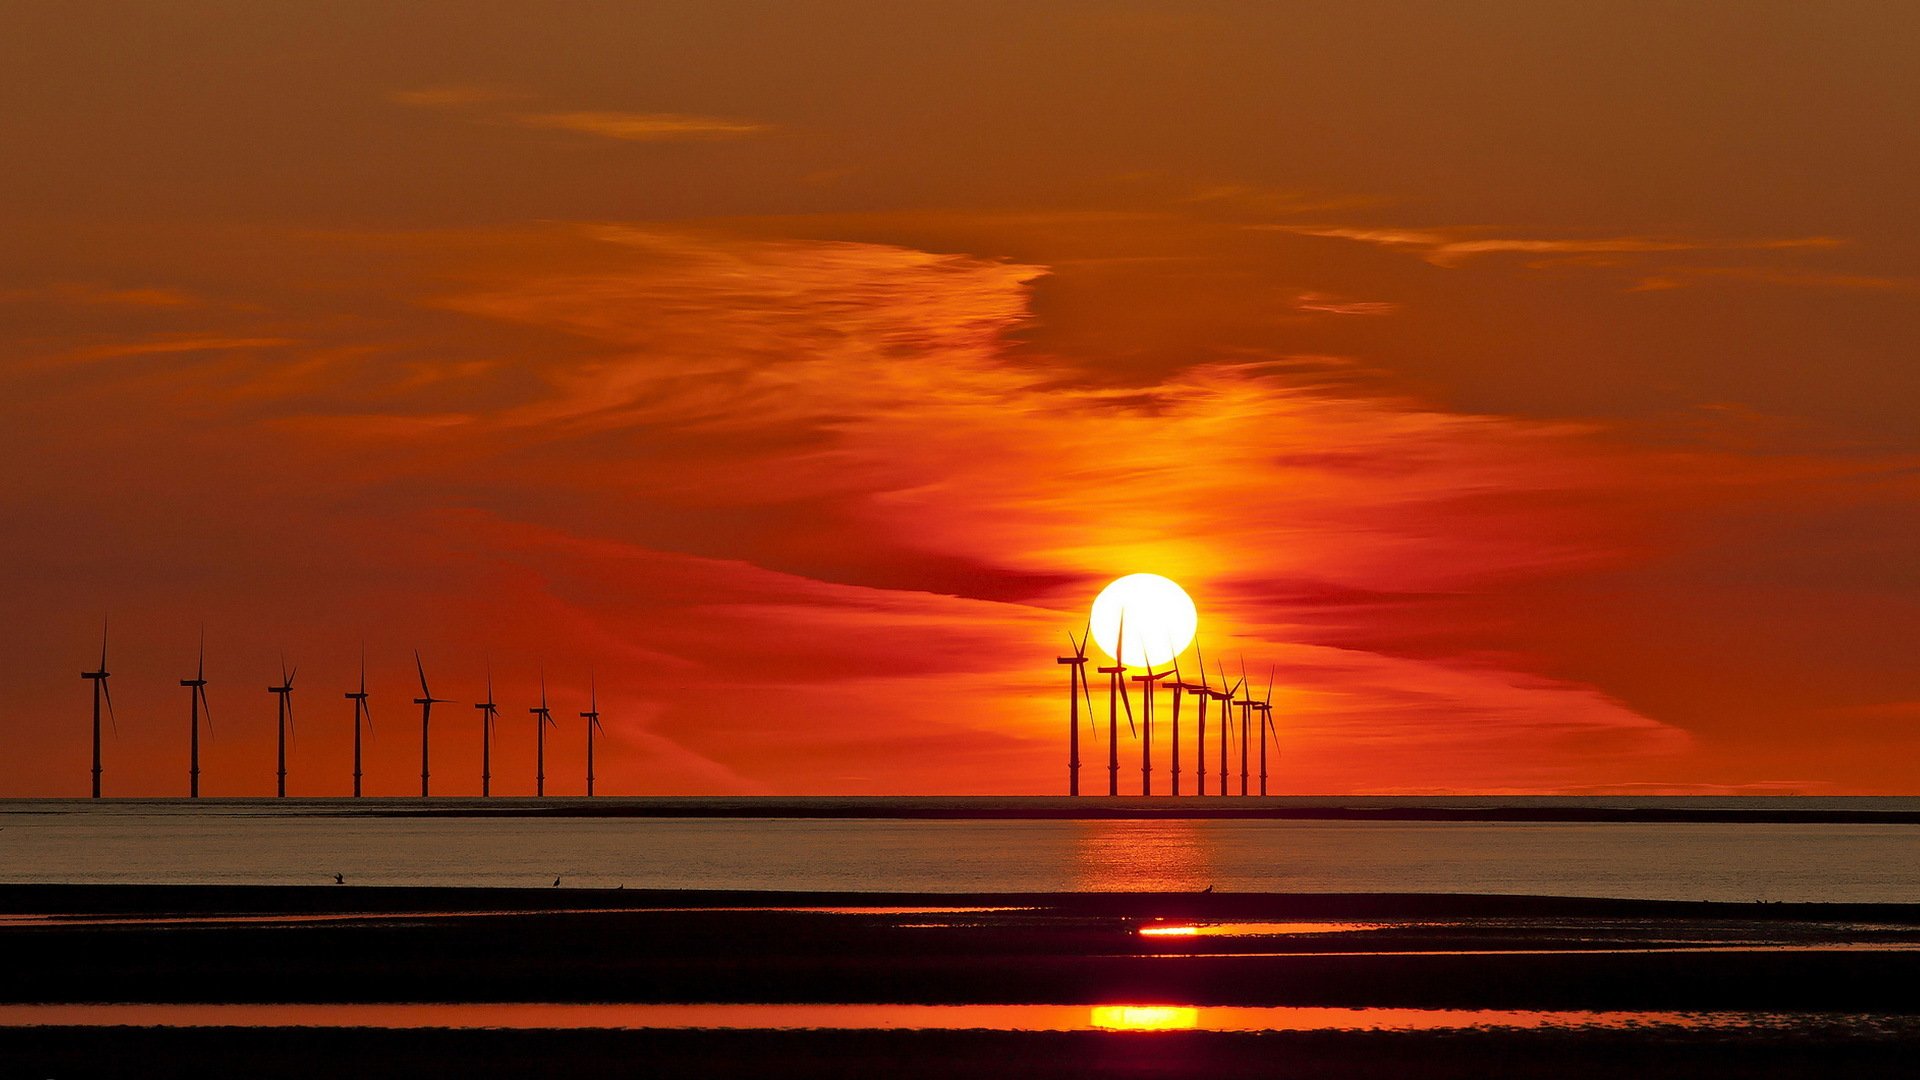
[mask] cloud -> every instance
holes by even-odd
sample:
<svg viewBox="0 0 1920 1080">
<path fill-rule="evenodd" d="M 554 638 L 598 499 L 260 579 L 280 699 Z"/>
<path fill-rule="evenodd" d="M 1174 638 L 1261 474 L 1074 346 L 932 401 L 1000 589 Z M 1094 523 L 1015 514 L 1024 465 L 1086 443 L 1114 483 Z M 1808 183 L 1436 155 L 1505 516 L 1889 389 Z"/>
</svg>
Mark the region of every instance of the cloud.
<svg viewBox="0 0 1920 1080">
<path fill-rule="evenodd" d="M 1498 254 L 1643 254 L 1700 251 L 1771 251 L 1801 249 L 1827 249 L 1842 246 L 1846 241 L 1829 236 L 1747 239 L 1699 239 L 1647 236 L 1572 238 L 1478 237 L 1470 229 L 1414 229 L 1266 224 L 1251 228 L 1316 237 L 1346 240 L 1415 252 L 1435 265 L 1452 266 L 1475 257 Z"/>
<path fill-rule="evenodd" d="M 561 130 L 623 141 L 674 141 L 728 139 L 764 133 L 770 129 L 767 125 L 746 121 L 680 114 L 603 111 L 572 111 L 568 112 L 514 114 L 506 119 L 525 127 Z"/>
<path fill-rule="evenodd" d="M 1376 316 L 1392 314 L 1400 310 L 1401 304 L 1385 301 L 1359 301 L 1346 299 L 1330 294 L 1314 292 L 1301 293 L 1295 300 L 1296 308 L 1303 311 L 1350 316 Z"/>
<path fill-rule="evenodd" d="M 895 245 L 614 224 L 379 237 L 367 258 L 444 263 L 413 284 L 413 304 L 380 307 L 381 316 L 251 325 L 258 313 L 229 311 L 226 331 L 87 344 L 68 354 L 110 357 L 218 349 L 189 375 L 161 365 L 107 365 L 69 382 L 67 394 L 41 388 L 0 423 L 0 450 L 36 449 L 8 499 L 22 508 L 12 529 L 0 526 L 0 565 L 65 568 L 117 611 L 212 611 L 240 642 L 330 640 L 343 665 L 368 626 L 438 656 L 565 658 L 578 695 L 595 663 L 621 748 L 604 773 L 625 790 L 1031 791 L 1057 782 L 1058 672 L 1038 666 L 1089 595 L 1116 568 L 1152 567 L 1188 583 L 1206 612 L 1208 653 L 1278 664 L 1289 787 L 1316 791 L 1629 784 L 1671 774 L 1694 740 L 1642 706 L 1536 661 L 1446 648 L 1480 630 L 1444 606 L 1514 584 L 1615 567 L 1658 546 L 1657 526 L 1712 500 L 1778 497 L 1823 462 L 1628 445 L 1595 423 L 1542 422 L 1444 409 L 1387 392 L 1340 358 L 1268 355 L 1249 348 L 1150 377 L 1120 378 L 1097 355 L 1052 355 L 1029 341 L 1046 265 Z M 89 605 L 68 587 L 21 583 L 28 628 Z M 99 476 L 98 500 L 78 507 L 60 477 Z M 385 279 L 368 288 L 383 300 L 408 293 Z"/>
<path fill-rule="evenodd" d="M 1920 277 L 1836 273 L 1777 268 L 1728 266 L 1706 267 L 1666 267 L 1657 273 L 1641 279 L 1630 291 L 1660 291 L 1689 287 L 1713 280 L 1737 281 L 1791 288 L 1887 293 L 1910 295 L 1920 294 Z"/>
</svg>

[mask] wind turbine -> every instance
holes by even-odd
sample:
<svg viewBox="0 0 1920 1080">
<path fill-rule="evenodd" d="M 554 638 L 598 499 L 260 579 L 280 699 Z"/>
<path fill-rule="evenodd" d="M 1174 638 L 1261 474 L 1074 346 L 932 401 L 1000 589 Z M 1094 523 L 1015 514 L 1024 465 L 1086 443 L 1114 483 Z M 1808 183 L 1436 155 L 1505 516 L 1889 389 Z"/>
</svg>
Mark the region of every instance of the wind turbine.
<svg viewBox="0 0 1920 1080">
<path fill-rule="evenodd" d="M 490 797 L 490 755 L 491 737 L 498 714 L 498 709 L 493 697 L 491 681 L 490 663 L 487 670 L 487 696 L 485 701 L 475 704 L 474 708 L 482 712 L 483 755 L 482 788 L 482 797 Z"/>
<path fill-rule="evenodd" d="M 1210 696 L 1220 704 L 1219 733 L 1219 793 L 1222 797 L 1228 794 L 1228 737 L 1230 714 L 1235 693 L 1240 689 L 1237 682 L 1230 689 L 1211 691 Z M 1216 666 L 1221 676 L 1223 688 L 1228 686 L 1223 663 L 1217 661 Z"/>
<path fill-rule="evenodd" d="M 590 710 L 579 713 L 580 717 L 587 720 L 587 786 L 586 793 L 588 797 L 594 796 L 594 738 L 596 730 L 604 732 L 599 720 L 599 713 L 597 709 L 597 690 L 590 676 Z"/>
<path fill-rule="evenodd" d="M 203 627 L 196 676 L 192 679 L 179 681 L 181 686 L 190 688 L 190 798 L 199 798 L 200 756 L 200 719 L 204 707 L 208 728 L 211 734 L 210 706 L 207 702 L 204 689 L 207 682 L 204 676 L 204 631 Z"/>
<path fill-rule="evenodd" d="M 359 691 L 346 693 L 343 697 L 355 701 L 353 776 L 353 796 L 357 798 L 362 796 L 362 722 L 364 718 L 367 731 L 371 734 L 372 726 L 366 679 L 364 647 L 363 643 L 361 658 Z"/>
<path fill-rule="evenodd" d="M 281 684 L 267 689 L 278 697 L 277 797 L 286 797 L 286 748 L 293 717 L 290 700 L 294 676 L 297 672 L 297 665 L 291 671 L 287 668 L 283 654 L 281 663 L 283 676 Z"/>
<path fill-rule="evenodd" d="M 1197 688 L 1185 683 L 1179 668 L 1176 655 L 1173 660 L 1174 681 L 1169 685 L 1173 692 L 1173 704 L 1174 708 L 1172 724 L 1173 732 L 1171 764 L 1171 794 L 1176 797 L 1181 794 L 1180 787 L 1181 762 L 1180 711 L 1182 696 Z"/>
<path fill-rule="evenodd" d="M 1090 634 L 1090 624 L 1087 633 L 1078 641 L 1068 632 L 1074 655 L 1056 658 L 1057 664 L 1070 665 L 1069 706 L 1069 794 L 1076 797 L 1079 793 L 1079 776 L 1080 762 L 1078 722 L 1081 697 L 1085 694 L 1090 724 L 1092 720 L 1092 707 L 1084 668 L 1088 661 L 1086 650 Z"/>
<path fill-rule="evenodd" d="M 1277 734 L 1271 725 L 1271 697 L 1274 680 L 1274 672 L 1270 665 L 1270 677 L 1265 699 L 1252 704 L 1252 708 L 1260 716 L 1260 773 L 1260 793 L 1264 798 L 1268 793 L 1267 739 L 1271 734 L 1277 755 L 1278 751 Z"/>
<path fill-rule="evenodd" d="M 103 617 L 102 645 L 100 663 L 97 671 L 81 672 L 81 678 L 93 681 L 92 728 L 92 798 L 101 798 L 101 706 L 104 697 L 110 722 L 117 735 L 117 720 L 114 716 L 107 680 L 110 676 L 106 663 L 107 635 L 107 623 Z"/>
<path fill-rule="evenodd" d="M 1241 661 L 1242 673 L 1240 685 L 1248 690 L 1248 696 L 1236 702 L 1240 709 L 1241 754 L 1240 758 L 1241 772 L 1240 776 L 1241 796 L 1246 797 L 1249 793 L 1249 783 L 1250 767 L 1248 739 L 1249 735 L 1250 715 L 1255 702 L 1250 696 L 1250 688 L 1247 683 L 1243 656 Z"/>
<path fill-rule="evenodd" d="M 551 725 L 557 727 L 548 705 L 543 668 L 541 674 L 541 701 L 540 706 L 528 709 L 530 713 L 536 715 L 537 748 L 536 797 L 544 797 L 544 739 L 546 727 Z"/>
<path fill-rule="evenodd" d="M 1125 704 L 1130 730 L 1137 735 L 1125 684 L 1125 673 L 1128 669 L 1123 660 L 1124 634 L 1124 609 L 1119 620 L 1113 666 L 1099 667 L 1095 671 L 1109 676 L 1110 705 L 1109 774 L 1109 796 L 1118 796 L 1118 784 L 1117 777 L 1119 769 L 1117 731 L 1118 705 Z"/>
<path fill-rule="evenodd" d="M 417 671 L 419 675 L 422 697 L 413 700 L 422 707 L 422 798 L 427 798 L 430 792 L 429 779 L 429 743 L 431 706 L 436 703 L 451 703 L 451 699 L 439 699 L 432 696 L 427 683 L 419 653 L 415 650 Z"/>
<path fill-rule="evenodd" d="M 1207 682 L 1203 655 L 1197 635 L 1195 641 L 1196 657 L 1202 681 L 1197 685 L 1187 685 L 1185 689 L 1199 698 L 1199 712 L 1196 728 L 1196 794 L 1203 797 L 1206 793 L 1206 756 L 1205 752 L 1207 707 L 1212 691 Z"/>
<path fill-rule="evenodd" d="M 1149 661 L 1146 675 L 1131 677 L 1143 685 L 1143 707 L 1141 723 L 1142 761 L 1142 796 L 1151 796 L 1151 749 L 1153 734 L 1153 716 L 1155 693 L 1158 681 L 1173 675 L 1171 670 L 1155 673 Z"/>
</svg>

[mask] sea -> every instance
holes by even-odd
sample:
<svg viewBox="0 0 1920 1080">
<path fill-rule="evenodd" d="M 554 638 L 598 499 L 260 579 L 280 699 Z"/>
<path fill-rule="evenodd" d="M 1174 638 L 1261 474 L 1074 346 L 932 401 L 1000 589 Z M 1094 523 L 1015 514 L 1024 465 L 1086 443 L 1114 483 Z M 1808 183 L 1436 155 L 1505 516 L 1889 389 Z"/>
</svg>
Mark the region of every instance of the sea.
<svg viewBox="0 0 1920 1080">
<path fill-rule="evenodd" d="M 1920 798 L 1345 798 L 1250 799 L 1243 806 L 1281 808 L 1281 817 L 1196 817 L 1172 800 L 1021 799 L 535 800 L 0 800 L 0 883 L 329 884 L 497 887 L 576 887 L 942 893 L 1173 890 L 1273 892 L 1502 894 L 1725 901 L 1920 903 Z"/>
</svg>

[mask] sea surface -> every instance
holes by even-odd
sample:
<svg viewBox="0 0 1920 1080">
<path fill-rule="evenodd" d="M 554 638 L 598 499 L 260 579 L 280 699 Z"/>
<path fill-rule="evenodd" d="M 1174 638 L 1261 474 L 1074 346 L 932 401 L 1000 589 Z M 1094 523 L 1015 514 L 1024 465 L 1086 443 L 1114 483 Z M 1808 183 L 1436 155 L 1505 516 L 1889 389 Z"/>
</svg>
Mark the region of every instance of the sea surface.
<svg viewBox="0 0 1920 1080">
<path fill-rule="evenodd" d="M 965 892 L 1100 890 L 1483 893 L 1663 899 L 1920 903 L 1920 799 L 1541 799 L 1328 798 L 1267 801 L 1272 805 L 1446 810 L 1454 820 L 1227 819 L 1165 816 L 1164 799 L 1138 817 L 1024 819 L 1022 812 L 1102 805 L 1096 800 L 778 800 L 779 816 L 755 816 L 753 801 L 594 800 L 588 817 L 582 800 L 408 800 L 0 801 L 0 883 L 329 883 L 337 873 L 353 885 L 548 886 L 773 890 Z M 1636 813 L 1711 810 L 1724 820 L 1490 820 L 1517 808 L 1575 815 L 1623 807 Z M 1787 815 L 1867 815 L 1881 820 L 1776 820 Z M 949 817 L 889 817 L 932 807 Z"/>
</svg>

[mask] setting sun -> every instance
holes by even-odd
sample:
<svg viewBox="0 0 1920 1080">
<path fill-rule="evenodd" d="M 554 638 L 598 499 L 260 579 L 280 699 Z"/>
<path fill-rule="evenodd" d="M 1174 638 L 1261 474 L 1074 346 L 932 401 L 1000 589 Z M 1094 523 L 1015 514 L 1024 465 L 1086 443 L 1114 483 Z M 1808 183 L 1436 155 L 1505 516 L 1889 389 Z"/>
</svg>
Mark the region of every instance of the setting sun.
<svg viewBox="0 0 1920 1080">
<path fill-rule="evenodd" d="M 1156 574 L 1138 573 L 1122 577 L 1107 585 L 1096 598 L 1091 609 L 1091 632 L 1100 649 L 1131 666 L 1164 665 L 1189 648 L 1197 630 L 1197 611 L 1191 598 L 1176 582 Z M 1125 620 L 1124 658 L 1119 653 L 1123 616 Z"/>
</svg>

